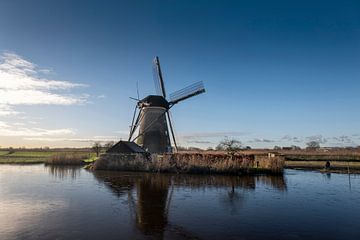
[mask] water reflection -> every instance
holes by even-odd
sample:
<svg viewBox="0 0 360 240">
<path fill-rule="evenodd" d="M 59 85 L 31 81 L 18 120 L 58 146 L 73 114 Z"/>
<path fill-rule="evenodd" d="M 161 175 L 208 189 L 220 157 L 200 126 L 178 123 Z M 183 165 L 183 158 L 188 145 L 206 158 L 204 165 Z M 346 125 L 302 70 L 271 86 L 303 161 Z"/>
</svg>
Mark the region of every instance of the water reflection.
<svg viewBox="0 0 360 240">
<path fill-rule="evenodd" d="M 76 166 L 60 166 L 48 165 L 44 167 L 48 170 L 49 174 L 53 176 L 62 180 L 68 178 L 70 178 L 74 180 L 78 177 L 80 176 L 81 168 L 82 167 Z"/>
<path fill-rule="evenodd" d="M 138 180 L 136 185 L 137 195 L 136 222 L 136 224 L 140 231 L 147 235 L 156 235 L 162 238 L 164 231 L 168 221 L 168 209 L 171 199 L 171 195 L 169 195 L 170 178 L 159 175 L 152 175 L 146 174 L 139 182 Z"/>
<path fill-rule="evenodd" d="M 251 191 L 255 190 L 257 185 L 270 187 L 278 191 L 287 191 L 286 182 L 283 176 L 247 176 L 193 175 L 174 175 L 162 174 L 140 173 L 126 173 L 99 171 L 94 173 L 95 178 L 99 181 L 104 183 L 118 197 L 127 197 L 130 211 L 134 217 L 135 225 L 143 234 L 152 236 L 160 239 L 164 239 L 164 233 L 168 226 L 168 214 L 174 189 L 184 187 L 192 189 L 200 189 L 211 188 L 228 189 L 223 195 L 218 197 L 232 209 L 231 212 L 237 212 L 245 198 L 243 191 Z M 182 229 L 178 225 L 171 228 Z"/>
<path fill-rule="evenodd" d="M 256 180 L 257 182 L 269 187 L 273 188 L 280 191 L 286 191 L 287 189 L 287 187 L 285 179 L 281 174 L 281 176 L 263 175 L 261 176 L 256 176 Z"/>
<path fill-rule="evenodd" d="M 39 165 L 22 166 L 14 165 L 0 165 L 0 239 L 12 240 L 23 239 L 177 239 L 344 239 L 360 239 L 359 218 L 355 213 L 360 212 L 359 197 L 360 199 L 360 175 L 332 174 L 329 180 L 326 174 L 306 171 L 286 170 L 283 176 L 202 176 L 115 172 L 93 172 L 78 168 L 54 167 Z M 347 188 L 351 180 L 351 191 Z"/>
</svg>

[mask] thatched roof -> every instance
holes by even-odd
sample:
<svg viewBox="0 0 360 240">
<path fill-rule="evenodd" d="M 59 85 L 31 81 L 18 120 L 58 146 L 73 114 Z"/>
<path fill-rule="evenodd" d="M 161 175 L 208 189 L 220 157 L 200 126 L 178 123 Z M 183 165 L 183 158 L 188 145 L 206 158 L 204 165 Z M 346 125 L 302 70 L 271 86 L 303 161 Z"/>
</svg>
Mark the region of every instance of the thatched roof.
<svg viewBox="0 0 360 240">
<path fill-rule="evenodd" d="M 119 142 L 109 149 L 108 149 L 107 153 L 146 153 L 146 151 L 134 142 L 124 141 L 119 141 Z"/>
</svg>

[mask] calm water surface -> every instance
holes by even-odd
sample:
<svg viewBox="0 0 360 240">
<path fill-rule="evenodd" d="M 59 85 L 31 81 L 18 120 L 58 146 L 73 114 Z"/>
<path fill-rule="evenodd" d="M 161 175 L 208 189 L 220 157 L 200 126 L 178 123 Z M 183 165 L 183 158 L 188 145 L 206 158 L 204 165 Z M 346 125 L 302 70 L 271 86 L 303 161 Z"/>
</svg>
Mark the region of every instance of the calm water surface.
<svg viewBox="0 0 360 240">
<path fill-rule="evenodd" d="M 46 167 L 42 165 L 21 166 L 13 165 L 0 165 L 0 240 L 13 239 L 360 239 L 360 175 L 328 174 L 290 170 L 286 171 L 284 176 L 266 176 L 244 177 L 174 175 L 116 172 L 99 172 L 93 173 L 79 168 L 55 167 Z"/>
</svg>

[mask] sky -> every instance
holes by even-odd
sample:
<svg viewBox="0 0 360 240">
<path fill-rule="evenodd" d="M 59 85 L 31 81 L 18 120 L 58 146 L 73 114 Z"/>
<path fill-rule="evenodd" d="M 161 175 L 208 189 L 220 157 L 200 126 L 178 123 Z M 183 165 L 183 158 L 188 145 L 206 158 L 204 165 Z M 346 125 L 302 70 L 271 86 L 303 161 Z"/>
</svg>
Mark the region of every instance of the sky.
<svg viewBox="0 0 360 240">
<path fill-rule="evenodd" d="M 204 82 L 206 93 L 181 102 L 171 109 L 177 139 L 180 146 L 214 147 L 225 137 L 239 139 L 245 146 L 258 147 L 288 146 L 292 145 L 305 146 L 306 142 L 316 139 L 323 146 L 360 146 L 360 93 L 360 1 L 278 1 L 254 0 L 250 1 L 168 0 L 90 1 L 50 0 L 38 1 L 1 0 L 0 5 L 0 146 L 27 147 L 78 147 L 89 146 L 95 141 L 115 141 L 127 138 L 135 104 L 129 97 L 136 97 L 136 87 L 137 81 L 141 98 L 155 93 L 152 71 L 152 59 L 159 55 L 168 94 L 199 80 Z"/>
</svg>

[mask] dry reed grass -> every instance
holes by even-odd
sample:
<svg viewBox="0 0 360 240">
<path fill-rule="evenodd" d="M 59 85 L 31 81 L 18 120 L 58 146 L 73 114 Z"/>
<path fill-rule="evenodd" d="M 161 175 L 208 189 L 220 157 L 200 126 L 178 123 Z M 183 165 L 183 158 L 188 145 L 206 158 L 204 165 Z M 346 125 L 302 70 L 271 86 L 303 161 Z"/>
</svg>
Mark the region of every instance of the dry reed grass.
<svg viewBox="0 0 360 240">
<path fill-rule="evenodd" d="M 175 153 L 161 155 L 153 154 L 149 159 L 140 154 L 105 154 L 94 163 L 93 170 L 109 170 L 132 171 L 170 172 L 183 173 L 216 173 L 231 174 L 248 173 L 254 171 L 265 171 L 275 173 L 280 173 L 283 171 L 284 161 L 279 158 L 260 160 L 260 165 L 259 166 L 255 164 L 254 156 L 237 154 L 233 155 L 224 154 L 183 153 Z"/>
<path fill-rule="evenodd" d="M 50 157 L 45 163 L 45 165 L 83 165 L 85 164 L 84 160 L 89 158 L 90 157 L 89 154 L 77 153 L 59 153 Z"/>
</svg>

